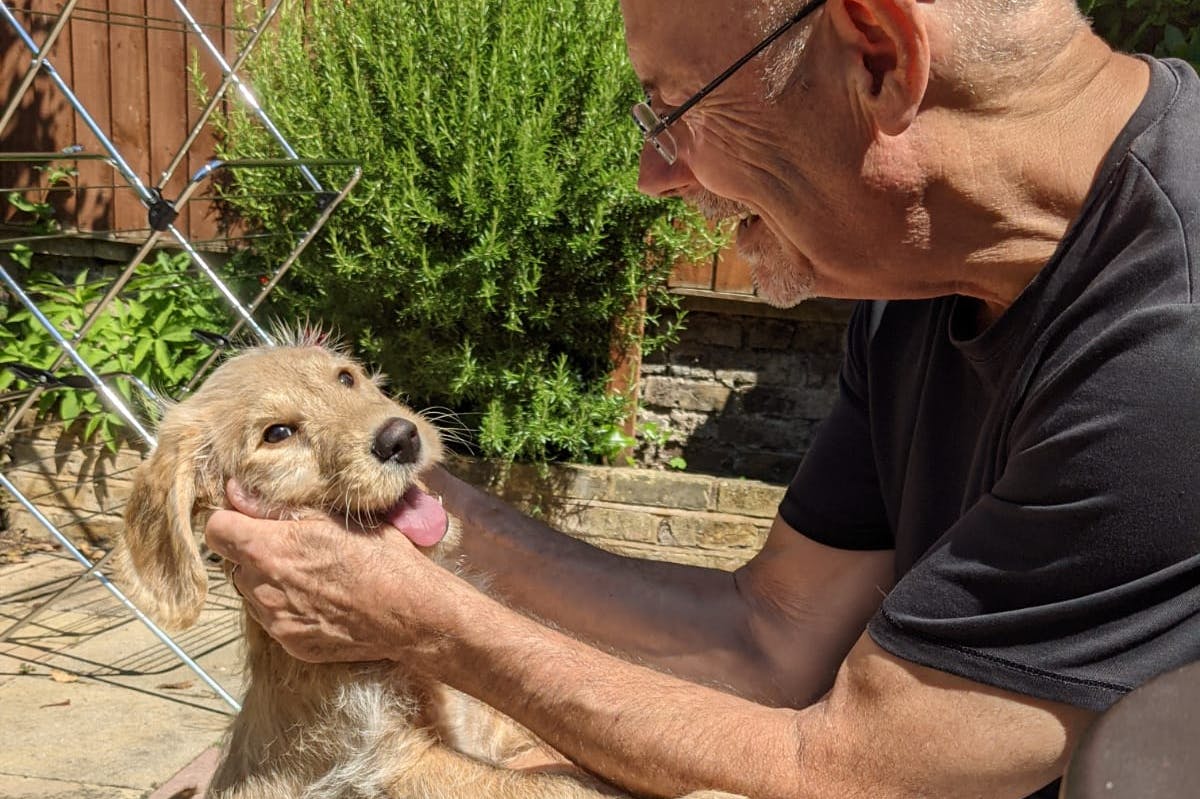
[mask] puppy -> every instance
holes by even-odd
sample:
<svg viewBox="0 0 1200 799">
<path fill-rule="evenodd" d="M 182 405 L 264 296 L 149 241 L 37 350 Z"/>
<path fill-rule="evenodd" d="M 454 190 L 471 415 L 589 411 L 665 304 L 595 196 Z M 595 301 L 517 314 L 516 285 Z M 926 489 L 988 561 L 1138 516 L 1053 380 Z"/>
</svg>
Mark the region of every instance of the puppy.
<svg viewBox="0 0 1200 799">
<path fill-rule="evenodd" d="M 347 355 L 326 345 L 323 335 L 297 335 L 282 346 L 247 350 L 221 365 L 192 396 L 166 410 L 158 428 L 158 446 L 137 471 L 127 509 L 121 574 L 135 602 L 164 626 L 179 629 L 194 624 L 206 596 L 206 573 L 192 527 L 194 514 L 224 506 L 225 481 L 233 477 L 284 516 L 318 511 L 345 518 L 349 527 L 370 528 L 387 521 L 403 527 L 427 555 L 448 568 L 454 565 L 458 526 L 420 486 L 419 475 L 437 461 L 443 452 L 438 432 L 424 417 L 384 396 L 378 381 Z M 422 677 L 399 663 L 310 664 L 293 659 L 244 612 L 247 686 L 243 707 L 227 734 L 222 760 L 209 787 L 209 799 L 479 799 L 483 797 L 587 799 L 615 794 L 582 776 L 504 770 L 503 762 L 542 744 L 516 723 L 465 695 Z M 726 796 L 706 791 L 692 798 Z"/>
</svg>

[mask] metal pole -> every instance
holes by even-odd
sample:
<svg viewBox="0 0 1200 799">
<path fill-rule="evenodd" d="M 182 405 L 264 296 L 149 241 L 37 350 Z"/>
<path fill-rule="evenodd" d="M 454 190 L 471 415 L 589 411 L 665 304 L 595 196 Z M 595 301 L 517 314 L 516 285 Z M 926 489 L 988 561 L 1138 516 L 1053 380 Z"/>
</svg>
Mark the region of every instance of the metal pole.
<svg viewBox="0 0 1200 799">
<path fill-rule="evenodd" d="M 29 501 L 1 472 L 0 483 L 77 561 L 83 565 L 85 569 L 141 622 L 224 701 L 236 712 L 240 711 L 241 705 L 218 683 L 135 605 L 103 574 L 95 570 L 96 566 L 81 553 L 66 536 Z M 4 640 L 13 627 L 0 636 L 0 640 Z"/>
<path fill-rule="evenodd" d="M 154 204 L 157 199 L 140 180 L 113 144 L 48 60 L 44 60 L 40 67 L 51 79 L 76 111 L 92 133 L 97 137 L 112 163 L 148 207 Z M 36 55 L 39 51 L 37 45 L 4 2 L 0 2 L 0 11 L 30 51 Z"/>
<path fill-rule="evenodd" d="M 251 314 L 256 310 L 315 237 L 336 209 L 348 195 L 362 176 L 362 168 L 356 165 L 350 179 L 337 194 L 333 196 L 323 209 L 319 216 L 306 232 L 283 263 L 253 301 L 249 308 Z M 219 356 L 220 352 L 214 352 L 196 371 L 184 389 L 189 390 L 195 386 Z M 239 319 L 226 335 L 231 339 L 242 327 Z M 216 167 L 212 164 L 208 164 L 202 171 Z"/>
<path fill-rule="evenodd" d="M 13 293 L 47 331 L 55 341 L 94 385 L 95 389 L 122 418 L 152 447 L 155 443 L 155 438 L 140 422 L 111 387 L 107 385 L 57 329 L 6 270 L 0 265 L 0 277 Z"/>
<path fill-rule="evenodd" d="M 272 121 L 263 110 L 251 91 L 235 74 L 219 50 L 212 42 L 181 0 L 173 0 L 173 3 L 221 69 L 224 76 L 237 88 L 240 95 L 255 115 L 290 158 L 299 159 L 298 155 Z M 302 165 L 298 168 L 311 186 L 318 192 L 325 192 L 324 188 L 308 168 Z"/>
<path fill-rule="evenodd" d="M 76 5 L 79 0 L 68 0 L 57 19 L 55 24 L 40 47 L 35 52 L 35 57 L 0 118 L 0 134 L 2 134 L 16 112 L 25 93 L 35 78 L 37 73 L 42 66 L 49 52 L 64 29 Z"/>
<path fill-rule="evenodd" d="M 157 185 L 159 189 L 163 189 L 187 154 L 190 148 L 217 107 L 231 84 L 237 79 L 235 74 L 249 56 L 284 0 L 274 0 L 261 17 L 252 35 L 230 66 L 228 72 L 223 78 L 206 107 L 202 112 L 172 161 L 162 174 Z"/>
</svg>

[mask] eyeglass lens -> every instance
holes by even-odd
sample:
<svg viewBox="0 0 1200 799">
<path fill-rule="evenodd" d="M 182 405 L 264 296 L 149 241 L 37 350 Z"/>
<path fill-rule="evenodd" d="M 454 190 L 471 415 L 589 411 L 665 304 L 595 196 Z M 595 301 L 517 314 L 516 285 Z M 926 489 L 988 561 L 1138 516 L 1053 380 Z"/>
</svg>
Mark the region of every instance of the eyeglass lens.
<svg viewBox="0 0 1200 799">
<path fill-rule="evenodd" d="M 634 105 L 631 110 L 634 120 L 642 132 L 646 140 L 649 141 L 662 158 L 669 164 L 674 164 L 677 157 L 677 146 L 673 136 L 665 127 L 660 116 L 647 103 L 643 102 Z"/>
</svg>

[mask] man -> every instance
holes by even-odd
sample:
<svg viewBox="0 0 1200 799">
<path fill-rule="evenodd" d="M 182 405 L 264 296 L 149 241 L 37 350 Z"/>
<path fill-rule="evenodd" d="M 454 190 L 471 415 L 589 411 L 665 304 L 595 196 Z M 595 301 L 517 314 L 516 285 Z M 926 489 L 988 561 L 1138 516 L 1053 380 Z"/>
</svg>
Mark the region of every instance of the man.
<svg viewBox="0 0 1200 799">
<path fill-rule="evenodd" d="M 428 482 L 465 524 L 466 558 L 489 575 L 512 611 L 429 564 L 392 526 L 352 538 L 330 521 L 265 522 L 229 510 L 213 515 L 207 533 L 213 549 L 240 564 L 236 583 L 271 633 L 305 659 L 405 659 L 514 716 L 574 761 L 631 790 L 664 796 L 707 787 L 766 797 L 1049 797 L 1077 739 L 1097 713 L 1153 675 L 1200 657 L 1200 436 L 1191 410 L 1200 392 L 1200 321 L 1192 298 L 1200 241 L 1200 82 L 1187 65 L 1116 55 L 1087 29 L 1070 0 L 828 0 L 809 9 L 726 0 L 622 0 L 629 54 L 649 98 L 634 114 L 646 135 L 639 183 L 646 193 L 682 196 L 714 216 L 743 215 L 737 246 L 754 261 L 760 293 L 781 305 L 812 295 L 890 301 L 861 304 L 851 320 L 840 397 L 790 488 L 761 553 L 734 574 L 618 558 L 564 537 L 439 471 Z M 420 538 L 431 519 L 395 520 Z M 252 514 L 254 500 L 235 490 L 233 504 Z"/>
</svg>

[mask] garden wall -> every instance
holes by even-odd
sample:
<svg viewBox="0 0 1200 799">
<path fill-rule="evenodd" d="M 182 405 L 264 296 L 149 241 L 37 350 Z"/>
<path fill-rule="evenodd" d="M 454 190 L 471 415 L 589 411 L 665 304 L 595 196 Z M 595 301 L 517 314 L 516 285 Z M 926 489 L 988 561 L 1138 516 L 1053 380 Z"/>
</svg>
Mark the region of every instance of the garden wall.
<svg viewBox="0 0 1200 799">
<path fill-rule="evenodd" d="M 744 562 L 761 547 L 783 489 L 758 482 L 642 469 L 575 466 L 536 467 L 454 459 L 451 469 L 565 531 L 603 548 L 623 554 L 732 569 Z M 125 448 L 114 454 L 95 448 L 81 448 L 58 426 L 47 426 L 35 437 L 17 436 L 0 460 L 0 469 L 50 520 L 90 554 L 109 549 L 122 528 L 121 510 L 127 500 L 132 472 L 142 458 L 138 451 Z M 37 521 L 4 494 L 9 529 L 0 532 L 10 542 L 37 542 L 48 537 Z"/>
<path fill-rule="evenodd" d="M 811 301 L 785 311 L 747 302 L 731 303 L 688 297 L 686 328 L 677 344 L 647 358 L 641 368 L 639 422 L 655 424 L 670 436 L 665 444 L 645 446 L 638 456 L 647 464 L 664 465 L 673 457 L 685 458 L 688 472 L 731 477 L 745 477 L 777 484 L 787 484 L 808 447 L 815 428 L 829 412 L 837 393 L 837 375 L 843 354 L 845 328 L 850 306 L 847 302 Z"/>
</svg>

